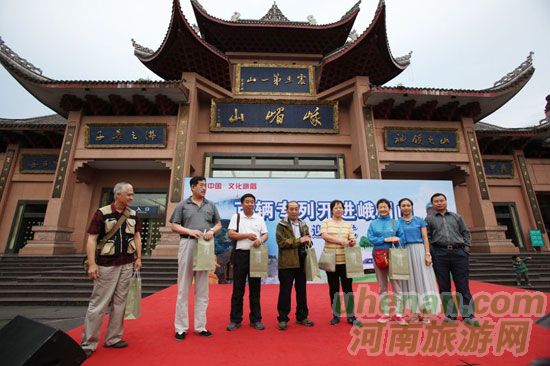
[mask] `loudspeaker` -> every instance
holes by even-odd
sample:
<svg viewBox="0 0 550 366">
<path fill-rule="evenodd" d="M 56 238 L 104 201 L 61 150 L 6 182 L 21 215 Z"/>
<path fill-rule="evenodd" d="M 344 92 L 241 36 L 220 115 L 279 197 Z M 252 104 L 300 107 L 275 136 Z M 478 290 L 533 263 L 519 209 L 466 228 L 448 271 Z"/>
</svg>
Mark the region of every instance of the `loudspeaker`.
<svg viewBox="0 0 550 366">
<path fill-rule="evenodd" d="M 5 366 L 22 366 L 47 365 L 49 366 L 58 365 L 62 366 L 79 365 L 86 359 L 86 355 L 80 346 L 70 337 L 62 331 L 48 326 L 22 316 L 17 316 L 0 330 L 0 363 Z"/>
</svg>

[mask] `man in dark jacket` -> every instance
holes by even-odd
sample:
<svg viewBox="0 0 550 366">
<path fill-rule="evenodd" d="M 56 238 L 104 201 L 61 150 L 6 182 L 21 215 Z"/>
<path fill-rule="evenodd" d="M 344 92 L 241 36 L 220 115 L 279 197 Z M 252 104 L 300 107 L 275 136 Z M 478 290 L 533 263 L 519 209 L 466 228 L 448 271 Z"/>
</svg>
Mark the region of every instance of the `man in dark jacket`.
<svg viewBox="0 0 550 366">
<path fill-rule="evenodd" d="M 431 202 L 436 213 L 426 217 L 428 235 L 430 243 L 434 269 L 437 280 L 447 322 L 456 321 L 458 313 L 456 309 L 451 291 L 451 274 L 456 288 L 458 302 L 464 323 L 478 328 L 479 323 L 474 316 L 474 304 L 469 287 L 469 255 L 471 239 L 470 232 L 461 216 L 456 213 L 447 210 L 447 200 L 445 194 L 437 193 L 431 196 Z"/>
<path fill-rule="evenodd" d="M 289 319 L 288 315 L 290 311 L 291 303 L 291 295 L 293 283 L 295 288 L 297 302 L 296 319 L 298 324 L 311 327 L 315 324 L 308 318 L 307 295 L 306 290 L 305 257 L 305 245 L 311 242 L 309 231 L 307 224 L 298 218 L 299 212 L 299 204 L 295 201 L 291 201 L 287 203 L 287 218 L 280 221 L 277 226 L 276 233 L 276 239 L 279 249 L 279 269 L 278 273 L 280 284 L 280 288 L 278 300 L 278 326 L 280 330 L 286 330 Z"/>
</svg>

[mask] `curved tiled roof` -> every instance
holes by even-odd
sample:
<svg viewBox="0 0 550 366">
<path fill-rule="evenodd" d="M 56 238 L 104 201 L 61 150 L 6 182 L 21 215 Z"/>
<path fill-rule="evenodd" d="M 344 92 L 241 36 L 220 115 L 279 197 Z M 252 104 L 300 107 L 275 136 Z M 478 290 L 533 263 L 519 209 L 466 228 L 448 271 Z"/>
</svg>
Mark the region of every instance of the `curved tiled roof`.
<svg viewBox="0 0 550 366">
<path fill-rule="evenodd" d="M 398 58 L 392 56 L 388 43 L 386 28 L 386 9 L 384 1 L 380 0 L 373 19 L 368 28 L 354 41 L 346 44 L 327 55 L 322 59 L 318 75 L 318 92 L 323 91 L 356 76 L 368 76 L 372 84 L 381 85 L 397 76 L 409 65 L 411 54 Z"/>
<path fill-rule="evenodd" d="M 134 42 L 135 55 L 145 66 L 165 80 L 181 78 L 182 72 L 194 72 L 229 90 L 231 86 L 229 71 L 229 60 L 224 54 L 203 40 L 195 31 L 184 16 L 178 1 L 174 0 L 172 10 L 171 20 L 165 37 L 161 45 L 155 52 L 148 54 L 147 49 Z"/>
<path fill-rule="evenodd" d="M 238 20 L 228 21 L 217 18 L 209 14 L 197 0 L 191 0 L 192 5 L 200 32 L 204 40 L 213 45 L 223 52 L 250 52 L 319 54 L 324 55 L 341 46 L 346 41 L 359 11 L 360 0 L 339 20 L 330 24 L 319 25 L 306 22 L 298 22 L 290 21 L 286 18 L 275 4 L 261 20 Z"/>
<path fill-rule="evenodd" d="M 58 128 L 63 128 L 67 125 L 67 120 L 61 116 L 57 114 L 53 114 L 51 115 L 41 116 L 22 119 L 12 119 L 0 118 L 0 128 L 31 129 Z"/>
<path fill-rule="evenodd" d="M 43 75 L 42 71 L 18 55 L 0 39 L 0 62 L 17 81 L 38 100 L 62 116 L 67 116 L 70 110 L 83 110 L 94 114 L 105 113 L 123 113 L 134 114 L 144 104 L 152 104 L 159 109 L 157 111 L 154 107 L 151 113 L 170 114 L 174 113 L 174 106 L 182 102 L 187 102 L 188 91 L 183 85 L 184 80 L 155 81 L 142 79 L 130 81 L 82 80 L 54 80 Z M 140 107 L 136 108 L 136 103 L 140 103 Z"/>
<path fill-rule="evenodd" d="M 446 108 L 445 113 L 449 119 L 458 119 L 465 108 L 469 110 L 468 114 L 477 122 L 500 108 L 526 85 L 532 76 L 535 70 L 532 63 L 532 53 L 530 53 L 526 60 L 511 72 L 488 88 L 478 90 L 472 89 L 454 89 L 393 86 L 373 86 L 364 96 L 365 105 L 374 106 L 376 115 L 377 108 L 382 107 L 386 116 L 395 115 L 395 109 L 409 102 L 409 109 L 414 108 L 418 113 L 421 108 L 428 109 L 432 118 L 438 118 L 437 108 Z M 452 109 L 454 117 L 449 114 Z"/>
</svg>

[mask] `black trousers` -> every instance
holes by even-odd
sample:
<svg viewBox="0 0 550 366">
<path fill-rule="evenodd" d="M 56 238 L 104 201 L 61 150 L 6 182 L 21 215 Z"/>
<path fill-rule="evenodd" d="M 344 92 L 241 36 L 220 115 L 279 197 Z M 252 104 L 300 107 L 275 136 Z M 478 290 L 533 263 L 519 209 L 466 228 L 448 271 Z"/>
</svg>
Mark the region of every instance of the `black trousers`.
<svg viewBox="0 0 550 366">
<path fill-rule="evenodd" d="M 301 321 L 307 319 L 308 315 L 306 283 L 307 283 L 306 278 L 305 269 L 302 262 L 300 268 L 278 269 L 278 275 L 280 284 L 277 308 L 278 312 L 278 316 L 277 318 L 279 322 L 287 322 L 290 320 L 288 316 L 291 309 L 291 295 L 293 284 L 295 289 L 296 297 L 296 320 Z"/>
<path fill-rule="evenodd" d="M 456 288 L 457 296 L 457 301 L 462 317 L 465 318 L 474 317 L 474 304 L 469 287 L 469 256 L 462 248 L 452 249 L 432 246 L 432 255 L 433 265 L 445 314 L 448 317 L 454 318 L 458 316 L 458 312 L 451 291 L 451 275 Z"/>
<path fill-rule="evenodd" d="M 528 272 L 516 272 L 516 282 L 518 285 L 522 285 L 521 284 L 522 277 L 525 280 L 526 284 L 530 284 L 530 282 L 528 276 Z"/>
<path fill-rule="evenodd" d="M 346 264 L 337 264 L 335 272 L 327 272 L 327 276 L 329 287 L 329 292 L 333 315 L 339 317 L 341 305 L 340 300 L 340 283 L 344 294 L 345 307 L 347 316 L 349 318 L 354 317 L 354 299 L 352 285 L 352 279 L 346 277 Z"/>
<path fill-rule="evenodd" d="M 251 323 L 255 323 L 262 320 L 260 304 L 260 298 L 261 278 L 250 278 L 249 275 L 250 251 L 246 250 L 236 250 L 234 259 L 233 288 L 231 300 L 231 306 L 230 321 L 236 323 L 241 323 L 243 319 L 243 300 L 247 279 L 248 277 L 249 289 L 249 299 L 250 313 L 249 318 Z"/>
</svg>

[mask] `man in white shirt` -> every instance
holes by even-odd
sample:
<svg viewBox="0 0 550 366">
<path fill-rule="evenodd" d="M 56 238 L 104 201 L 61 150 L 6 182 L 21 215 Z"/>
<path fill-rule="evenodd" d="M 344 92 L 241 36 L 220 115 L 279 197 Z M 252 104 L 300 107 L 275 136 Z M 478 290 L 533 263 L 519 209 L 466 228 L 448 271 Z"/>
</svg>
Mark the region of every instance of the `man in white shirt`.
<svg viewBox="0 0 550 366">
<path fill-rule="evenodd" d="M 264 243 L 267 239 L 267 228 L 263 217 L 258 214 L 254 213 L 255 201 L 254 195 L 247 193 L 241 197 L 242 213 L 234 214 L 228 227 L 229 231 L 228 233 L 229 239 L 236 241 L 234 256 L 233 289 L 231 303 L 230 323 L 227 327 L 228 332 L 238 329 L 241 325 L 243 317 L 243 300 L 247 277 L 249 283 L 250 325 L 256 329 L 261 330 L 266 329 L 261 320 L 260 296 L 261 278 L 251 278 L 249 275 L 250 247 L 258 247 Z"/>
</svg>

